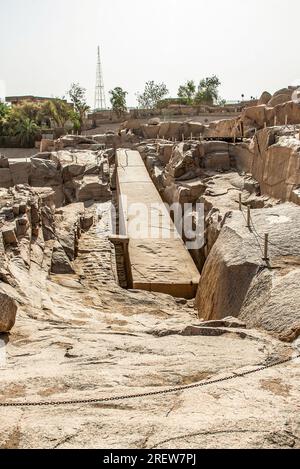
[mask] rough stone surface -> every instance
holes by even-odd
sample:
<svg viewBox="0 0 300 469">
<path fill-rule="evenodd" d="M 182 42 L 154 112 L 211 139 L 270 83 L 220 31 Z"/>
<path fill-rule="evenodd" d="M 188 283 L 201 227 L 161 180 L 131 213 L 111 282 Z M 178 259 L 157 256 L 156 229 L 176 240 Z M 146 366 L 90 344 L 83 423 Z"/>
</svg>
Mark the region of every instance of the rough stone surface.
<svg viewBox="0 0 300 469">
<path fill-rule="evenodd" d="M 15 294 L 13 288 L 6 284 L 0 281 L 0 333 L 9 332 L 13 327 L 15 323 L 17 310 L 18 309 L 17 304 L 15 300 Z"/>
<path fill-rule="evenodd" d="M 81 399 L 148 392 L 181 385 L 193 384 L 202 380 L 220 378 L 286 357 L 294 351 L 291 347 L 265 334 L 249 330 L 241 338 L 239 329 L 228 329 L 220 335 L 191 336 L 167 335 L 176 328 L 183 329 L 190 325 L 201 327 L 188 303 L 184 305 L 168 296 L 144 292 L 122 290 L 116 283 L 111 267 L 111 254 L 106 225 L 106 210 L 103 206 L 103 216 L 97 227 L 80 237 L 79 254 L 74 266 L 76 275 L 58 275 L 48 278 L 44 270 L 33 264 L 30 273 L 17 263 L 12 266 L 19 290 L 23 293 L 24 303 L 20 308 L 17 322 L 5 347 L 7 364 L 1 366 L 0 401 L 44 401 Z M 292 362 L 286 365 L 230 381 L 226 381 L 200 389 L 193 389 L 160 396 L 108 403 L 53 407 L 45 420 L 45 408 L 0 408 L 1 419 L 0 448 L 158 448 L 299 448 L 299 426 L 297 409 L 299 374 L 299 366 Z"/>
<path fill-rule="evenodd" d="M 236 317 L 240 317 L 250 326 L 262 327 L 274 333 L 288 335 L 291 329 L 299 325 L 298 289 L 294 286 L 299 273 L 300 240 L 299 235 L 299 208 L 292 204 L 282 204 L 271 209 L 255 210 L 251 212 L 252 222 L 250 231 L 246 226 L 246 217 L 239 212 L 233 212 L 231 217 L 227 218 L 223 228 L 209 255 L 203 270 L 195 303 L 201 318 L 206 319 L 221 319 L 229 315 Z M 269 261 L 264 261 L 264 232 L 269 233 Z"/>
</svg>

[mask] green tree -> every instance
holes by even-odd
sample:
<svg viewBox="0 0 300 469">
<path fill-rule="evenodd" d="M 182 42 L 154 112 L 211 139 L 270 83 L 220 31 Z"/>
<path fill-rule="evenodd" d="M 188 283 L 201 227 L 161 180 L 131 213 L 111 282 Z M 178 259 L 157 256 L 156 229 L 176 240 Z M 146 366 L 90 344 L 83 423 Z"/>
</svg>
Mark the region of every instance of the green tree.
<svg viewBox="0 0 300 469">
<path fill-rule="evenodd" d="M 1 101 L 0 102 L 0 135 L 4 135 L 5 133 L 5 131 L 11 110 L 11 108 L 5 103 Z"/>
<path fill-rule="evenodd" d="M 20 142 L 22 146 L 30 147 L 34 145 L 34 141 L 36 137 L 39 133 L 40 132 L 40 128 L 37 124 L 37 123 L 27 117 L 22 117 L 17 123 L 14 129 L 14 135 L 18 137 Z"/>
<path fill-rule="evenodd" d="M 66 123 L 70 118 L 71 112 L 72 111 L 69 105 L 64 100 L 59 98 L 55 98 L 54 100 L 49 100 L 42 104 L 39 116 L 40 119 L 49 119 L 53 120 L 56 126 L 63 129 Z"/>
<path fill-rule="evenodd" d="M 113 111 L 117 114 L 118 117 L 120 117 L 127 111 L 126 100 L 126 95 L 129 94 L 120 87 L 116 87 L 108 93 L 111 95 L 110 101 L 112 106 Z"/>
<path fill-rule="evenodd" d="M 78 132 L 81 133 L 84 119 L 86 115 L 90 108 L 87 104 L 86 97 L 86 89 L 82 87 L 77 83 L 73 83 L 68 93 L 73 104 L 75 114 L 72 115 L 73 122 L 79 122 L 79 127 Z"/>
<path fill-rule="evenodd" d="M 221 84 L 219 78 L 215 75 L 202 79 L 199 84 L 197 93 L 195 97 L 195 103 L 200 104 L 212 105 L 219 100 L 219 96 L 218 89 Z"/>
<path fill-rule="evenodd" d="M 8 115 L 10 111 L 10 107 L 5 103 L 0 100 L 0 119 L 5 119 Z"/>
<path fill-rule="evenodd" d="M 163 83 L 156 84 L 153 80 L 146 82 L 144 92 L 141 94 L 137 93 L 137 98 L 138 104 L 140 108 L 148 109 L 152 109 L 156 108 L 158 104 L 169 92 L 165 84 Z"/>
<path fill-rule="evenodd" d="M 178 90 L 178 96 L 182 101 L 184 104 L 188 104 L 189 105 L 193 103 L 193 101 L 196 91 L 196 86 L 194 81 L 192 80 L 188 80 L 185 85 L 181 85 Z"/>
</svg>

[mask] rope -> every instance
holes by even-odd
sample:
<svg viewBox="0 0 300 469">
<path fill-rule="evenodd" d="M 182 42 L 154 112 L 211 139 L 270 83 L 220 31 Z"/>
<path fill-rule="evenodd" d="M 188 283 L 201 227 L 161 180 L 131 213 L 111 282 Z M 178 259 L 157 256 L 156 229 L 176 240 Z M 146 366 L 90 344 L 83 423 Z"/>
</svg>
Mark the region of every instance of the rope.
<svg viewBox="0 0 300 469">
<path fill-rule="evenodd" d="M 120 396 L 108 397 L 92 399 L 82 399 L 66 401 L 52 401 L 44 402 L 46 401 L 34 402 L 0 402 L 0 407 L 28 407 L 51 406 L 77 405 L 80 404 L 93 404 L 135 399 L 145 397 L 149 397 L 169 394 L 203 387 L 244 377 L 287 363 L 300 358 L 300 354 L 298 355 L 289 357 L 273 363 L 261 366 L 257 368 L 239 373 L 235 372 L 229 376 L 208 381 L 202 381 L 195 384 L 166 389 L 165 390 L 143 393 L 132 394 Z"/>
</svg>

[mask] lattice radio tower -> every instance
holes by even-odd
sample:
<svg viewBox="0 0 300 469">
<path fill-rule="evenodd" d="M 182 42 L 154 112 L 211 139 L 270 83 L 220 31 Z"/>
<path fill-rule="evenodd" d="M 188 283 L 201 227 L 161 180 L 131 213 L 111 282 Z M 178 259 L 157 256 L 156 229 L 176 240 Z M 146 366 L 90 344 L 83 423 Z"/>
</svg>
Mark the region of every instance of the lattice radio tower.
<svg viewBox="0 0 300 469">
<path fill-rule="evenodd" d="M 106 102 L 104 84 L 102 70 L 100 52 L 100 48 L 98 45 L 97 54 L 97 68 L 96 77 L 95 98 L 95 110 L 101 110 L 106 109 Z"/>
</svg>

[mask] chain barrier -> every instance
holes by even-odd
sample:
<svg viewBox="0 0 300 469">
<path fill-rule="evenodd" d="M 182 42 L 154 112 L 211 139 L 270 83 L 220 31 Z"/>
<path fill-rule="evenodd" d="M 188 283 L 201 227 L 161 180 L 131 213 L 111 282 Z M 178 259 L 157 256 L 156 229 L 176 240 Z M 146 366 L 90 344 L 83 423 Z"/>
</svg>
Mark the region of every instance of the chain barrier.
<svg viewBox="0 0 300 469">
<path fill-rule="evenodd" d="M 291 362 L 300 358 L 300 353 L 299 355 L 293 356 L 265 365 L 263 365 L 254 369 L 238 373 L 239 372 L 233 372 L 230 376 L 207 381 L 203 381 L 190 385 L 171 388 L 159 391 L 155 391 L 146 393 L 141 393 L 118 396 L 89 399 L 68 400 L 60 401 L 51 401 L 45 402 L 41 401 L 37 402 L 0 402 L 0 407 L 38 407 L 47 406 L 49 407 L 86 404 L 95 404 L 128 400 L 146 397 L 150 397 L 169 394 L 208 386 L 244 377 Z"/>
</svg>

